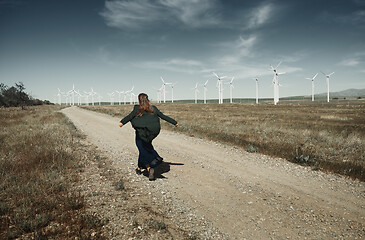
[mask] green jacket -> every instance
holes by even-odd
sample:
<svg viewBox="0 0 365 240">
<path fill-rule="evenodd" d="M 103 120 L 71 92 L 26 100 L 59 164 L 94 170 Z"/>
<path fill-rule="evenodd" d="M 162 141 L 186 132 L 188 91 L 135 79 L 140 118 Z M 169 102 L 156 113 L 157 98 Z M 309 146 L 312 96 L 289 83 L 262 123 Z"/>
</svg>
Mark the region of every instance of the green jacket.
<svg viewBox="0 0 365 240">
<path fill-rule="evenodd" d="M 136 134 L 145 142 L 151 142 L 159 133 L 161 128 L 160 123 L 160 118 L 176 126 L 177 121 L 167 116 L 160 112 L 156 106 L 152 106 L 153 113 L 148 113 L 144 112 L 142 116 L 138 116 L 139 112 L 139 105 L 135 105 L 133 110 L 130 114 L 125 117 L 120 121 L 123 125 L 131 121 L 132 126 L 136 130 Z"/>
</svg>

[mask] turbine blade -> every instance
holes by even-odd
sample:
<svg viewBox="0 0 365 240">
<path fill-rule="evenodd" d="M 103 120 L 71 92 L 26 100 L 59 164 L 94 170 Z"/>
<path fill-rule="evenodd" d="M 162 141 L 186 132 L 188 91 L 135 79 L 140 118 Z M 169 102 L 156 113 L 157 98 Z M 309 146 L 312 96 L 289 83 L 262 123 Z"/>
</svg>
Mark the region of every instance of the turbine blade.
<svg viewBox="0 0 365 240">
<path fill-rule="evenodd" d="M 328 75 L 329 76 L 330 76 L 335 73 L 333 72 Z"/>
<path fill-rule="evenodd" d="M 313 80 L 317 77 L 318 73 L 317 72 L 313 78 L 312 77 Z"/>
<path fill-rule="evenodd" d="M 275 69 L 277 69 L 280 65 L 282 62 L 281 60 L 278 65 L 277 65 Z"/>
<path fill-rule="evenodd" d="M 213 73 L 219 80 L 219 76 L 214 72 Z"/>
</svg>

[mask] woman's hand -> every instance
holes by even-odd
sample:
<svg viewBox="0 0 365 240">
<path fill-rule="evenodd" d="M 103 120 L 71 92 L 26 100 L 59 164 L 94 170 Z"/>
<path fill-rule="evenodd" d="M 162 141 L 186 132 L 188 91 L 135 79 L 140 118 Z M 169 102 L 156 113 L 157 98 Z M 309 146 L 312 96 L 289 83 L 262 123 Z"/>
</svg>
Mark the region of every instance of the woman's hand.
<svg viewBox="0 0 365 240">
<path fill-rule="evenodd" d="M 122 127 L 123 125 L 124 124 L 120 122 L 119 125 L 119 127 Z"/>
<path fill-rule="evenodd" d="M 175 127 L 178 127 L 178 124 L 176 124 Z"/>
</svg>

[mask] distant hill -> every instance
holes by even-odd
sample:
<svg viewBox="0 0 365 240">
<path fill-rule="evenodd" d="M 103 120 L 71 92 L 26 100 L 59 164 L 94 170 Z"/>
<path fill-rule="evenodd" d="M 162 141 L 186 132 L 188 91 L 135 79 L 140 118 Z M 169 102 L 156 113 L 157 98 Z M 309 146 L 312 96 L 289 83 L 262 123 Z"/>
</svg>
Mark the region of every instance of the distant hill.
<svg viewBox="0 0 365 240">
<path fill-rule="evenodd" d="M 330 92 L 330 96 L 331 98 L 336 97 L 365 97 L 365 89 L 348 89 L 346 90 L 345 90 L 337 92 Z M 316 94 L 316 96 L 327 96 L 327 93 L 322 93 L 320 94 Z"/>
</svg>

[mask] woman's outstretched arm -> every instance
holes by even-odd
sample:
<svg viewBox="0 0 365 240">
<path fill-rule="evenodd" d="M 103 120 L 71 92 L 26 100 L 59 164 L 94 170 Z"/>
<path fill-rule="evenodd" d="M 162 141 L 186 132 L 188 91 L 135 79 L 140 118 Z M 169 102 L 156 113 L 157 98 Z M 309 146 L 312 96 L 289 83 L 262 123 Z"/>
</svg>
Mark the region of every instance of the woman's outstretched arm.
<svg viewBox="0 0 365 240">
<path fill-rule="evenodd" d="M 135 105 L 133 111 L 122 119 L 119 123 L 119 127 L 121 127 L 130 121 L 137 115 L 139 107 L 138 109 L 138 105 Z"/>
<path fill-rule="evenodd" d="M 157 107 L 154 106 L 155 113 L 162 119 L 176 126 L 177 128 L 178 124 L 177 121 L 170 117 L 165 115 L 161 112 L 159 111 Z"/>
</svg>

